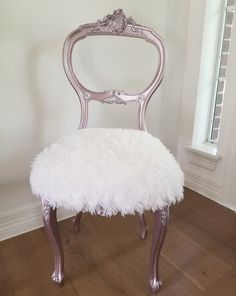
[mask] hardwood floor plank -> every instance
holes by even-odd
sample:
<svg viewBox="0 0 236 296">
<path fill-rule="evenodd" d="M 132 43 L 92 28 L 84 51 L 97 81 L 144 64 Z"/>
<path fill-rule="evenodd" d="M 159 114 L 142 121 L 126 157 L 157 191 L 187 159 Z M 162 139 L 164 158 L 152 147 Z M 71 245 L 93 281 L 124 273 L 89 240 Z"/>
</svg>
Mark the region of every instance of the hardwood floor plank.
<svg viewBox="0 0 236 296">
<path fill-rule="evenodd" d="M 0 296 L 4 296 L 8 295 L 9 296 L 13 296 L 13 293 L 12 288 L 10 282 L 10 280 L 5 267 L 4 263 L 2 259 L 1 250 L 1 246 L 0 249 Z"/>
<path fill-rule="evenodd" d="M 47 252 L 43 252 L 42 245 L 38 243 L 38 236 L 41 230 L 38 230 L 10 239 L 1 243 L 1 252 L 3 257 L 13 290 L 15 296 L 32 295 L 38 296 L 49 295 L 65 295 L 65 292 L 73 296 L 78 295 L 73 288 L 68 282 L 63 289 L 55 289 L 50 280 L 50 273 L 45 271 L 42 267 L 45 261 L 49 260 L 52 261 L 52 255 L 45 236 L 44 242 Z M 35 250 L 41 253 L 40 259 L 35 255 Z"/>
<path fill-rule="evenodd" d="M 135 240 L 129 238 L 129 242 L 124 237 L 124 244 L 120 238 L 120 242 L 124 246 L 121 248 L 114 242 L 114 236 L 109 236 L 109 229 L 104 225 L 109 225 L 111 221 L 104 221 L 105 218 L 101 219 L 90 217 L 87 215 L 83 217 L 83 222 L 81 226 L 81 233 L 69 236 L 68 252 L 74 257 L 77 256 L 78 264 L 74 269 L 76 269 L 75 279 L 77 283 L 81 284 L 82 279 L 92 273 L 96 276 L 95 288 L 98 284 L 98 280 L 101 284 L 101 294 L 104 294 L 103 289 L 110 289 L 113 294 L 118 295 L 142 295 L 133 283 L 140 283 L 140 279 L 137 280 L 134 270 L 130 271 L 130 267 L 125 260 L 126 253 L 131 252 L 137 247 L 137 239 L 134 234 Z M 143 289 L 147 292 L 145 285 L 143 285 Z M 71 265 L 67 267 L 71 270 Z M 80 285 L 82 290 L 84 285 Z M 88 291 L 84 291 L 85 296 Z M 133 281 L 133 276 L 136 279 Z M 114 233 L 114 227 L 113 229 L 113 235 Z"/>
<path fill-rule="evenodd" d="M 149 259 L 152 235 L 152 216 L 149 212 L 146 217 L 150 230 L 146 240 L 139 239 L 139 225 L 136 216 L 130 216 L 123 218 L 117 216 L 109 219 L 97 216 L 83 215 L 81 225 L 81 230 L 78 234 L 73 232 L 72 218 L 59 222 L 65 253 L 65 286 L 61 289 L 56 289 L 50 278 L 53 266 L 53 256 L 43 228 L 36 230 L 0 243 L 0 296 L 39 296 L 43 295 L 62 296 L 108 296 L 112 295 L 137 296 L 149 295 L 148 280 Z M 170 225 L 162 251 L 160 263 L 161 275 L 164 284 L 158 295 L 163 296 L 231 296 L 236 295 L 235 277 L 236 273 L 236 216 L 229 210 L 187 189 L 185 200 L 171 209 Z"/>
<path fill-rule="evenodd" d="M 188 189 L 184 202 L 172 208 L 171 215 L 172 224 L 177 229 L 181 229 L 182 232 L 194 241 L 199 244 L 206 250 L 210 252 L 232 267 L 236 269 L 236 256 L 235 252 L 236 246 L 236 216 L 234 212 L 221 206 L 212 201 L 193 192 Z"/>
<path fill-rule="evenodd" d="M 23 251 L 19 243 L 18 237 L 13 239 L 3 242 L 1 250 L 3 256 L 7 271 L 10 279 L 14 294 L 18 296 L 23 295 L 29 295 L 31 294 L 40 295 L 40 282 L 39 277 L 36 276 L 37 272 L 37 265 L 35 264 L 32 270 L 31 265 L 25 257 L 25 254 L 29 254 L 32 250 Z"/>
<path fill-rule="evenodd" d="M 204 296 L 235 296 L 236 294 L 236 270 L 234 269 L 225 274 L 221 279 L 212 285 L 204 292 Z"/>
<path fill-rule="evenodd" d="M 202 291 L 209 286 L 216 280 L 226 273 L 227 271 L 231 270 L 231 267 L 209 252 L 196 243 L 170 225 L 169 230 L 169 237 L 167 237 L 165 247 L 163 253 L 174 265 L 181 270 L 186 277 Z"/>
</svg>

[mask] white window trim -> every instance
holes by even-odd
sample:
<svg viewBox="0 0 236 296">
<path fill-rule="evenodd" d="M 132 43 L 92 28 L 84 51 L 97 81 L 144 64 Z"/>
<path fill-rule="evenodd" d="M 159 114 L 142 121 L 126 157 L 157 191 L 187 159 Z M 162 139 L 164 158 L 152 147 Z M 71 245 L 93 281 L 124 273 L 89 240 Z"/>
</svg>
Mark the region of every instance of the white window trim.
<svg viewBox="0 0 236 296">
<path fill-rule="evenodd" d="M 187 153 L 188 161 L 196 165 L 207 169 L 213 171 L 215 170 L 217 165 L 218 161 L 222 159 L 222 155 L 221 154 L 217 152 L 217 149 L 216 145 L 212 145 L 211 143 L 204 143 L 197 146 L 192 146 L 190 145 L 185 147 Z"/>
<path fill-rule="evenodd" d="M 209 121 L 208 126 L 207 142 L 217 145 L 217 143 L 210 140 L 211 139 L 211 135 L 213 124 L 213 120 L 215 109 L 216 97 L 217 93 L 218 81 L 217 83 L 218 78 L 218 75 L 220 67 L 221 57 L 222 45 L 223 41 L 222 40 L 224 32 L 224 26 L 222 26 L 222 24 L 225 20 L 225 14 L 226 4 L 227 0 L 222 0 L 221 9 L 220 22 L 219 26 L 220 26 L 219 34 L 218 35 L 217 50 L 217 54 L 215 58 L 215 67 L 214 80 L 212 90 L 212 95 L 210 107 Z"/>
<path fill-rule="evenodd" d="M 209 121 L 208 134 L 208 142 L 218 144 L 218 141 L 220 132 L 221 120 L 223 108 L 226 81 L 227 75 L 228 61 L 232 36 L 232 31 L 234 15 L 235 5 L 235 0 L 222 0 L 221 26 L 221 30 L 219 31 L 218 50 L 216 60 L 215 75 L 213 89 L 212 97 L 211 110 Z M 217 96 L 222 95 L 221 102 L 217 104 Z M 223 89 L 219 91 L 218 86 L 219 88 L 219 83 L 223 83 Z M 216 108 L 220 109 L 220 113 L 215 115 Z M 218 119 L 218 126 L 214 126 L 214 121 Z M 213 135 L 214 131 L 217 132 L 216 139 Z M 224 74 L 220 73 L 223 68 L 224 70 Z M 225 48 L 226 43 L 227 47 Z M 229 18 L 230 16 L 231 20 Z"/>
<path fill-rule="evenodd" d="M 196 107 L 194 119 L 194 125 L 192 141 L 190 145 L 184 146 L 187 153 L 188 161 L 198 166 L 211 170 L 215 170 L 218 162 L 222 159 L 222 155 L 218 151 L 217 144 L 209 142 L 209 119 L 211 115 L 212 105 L 212 99 L 214 92 L 216 69 L 215 63 L 219 48 L 219 33 L 222 21 L 222 11 L 225 6 L 225 0 L 213 0 L 208 0 L 205 9 L 205 15 L 202 40 L 200 69 L 199 72 L 198 88 L 197 92 Z M 209 63 L 209 56 L 213 57 Z"/>
</svg>

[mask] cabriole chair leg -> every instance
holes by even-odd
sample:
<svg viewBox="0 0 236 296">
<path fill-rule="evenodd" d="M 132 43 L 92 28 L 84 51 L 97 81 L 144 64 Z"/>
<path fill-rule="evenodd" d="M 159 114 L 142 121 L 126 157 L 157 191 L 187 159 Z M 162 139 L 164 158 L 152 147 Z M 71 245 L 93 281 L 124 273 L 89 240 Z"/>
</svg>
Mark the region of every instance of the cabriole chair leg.
<svg viewBox="0 0 236 296">
<path fill-rule="evenodd" d="M 53 251 L 54 259 L 54 271 L 52 275 L 52 279 L 55 284 L 59 287 L 63 286 L 64 274 L 64 257 L 63 248 L 58 228 L 56 212 L 56 207 L 55 209 L 51 207 L 48 201 L 42 201 L 43 216 L 43 220 L 47 235 L 51 246 Z"/>
<path fill-rule="evenodd" d="M 169 207 L 167 207 L 162 210 L 157 210 L 159 211 L 154 212 L 154 221 L 153 236 L 151 249 L 150 264 L 149 285 L 150 283 L 151 292 L 155 293 L 159 290 L 162 283 L 160 279 L 159 272 L 159 259 L 161 250 L 167 230 L 167 228 L 169 217 Z"/>
<path fill-rule="evenodd" d="M 74 230 L 75 232 L 79 232 L 80 230 L 80 221 L 82 216 L 82 212 L 78 212 L 80 213 L 77 213 L 73 220 L 74 226 Z"/>
<path fill-rule="evenodd" d="M 138 219 L 140 224 L 141 232 L 140 237 L 141 239 L 145 239 L 147 236 L 147 235 L 149 228 L 147 227 L 144 214 L 138 214 Z"/>
</svg>

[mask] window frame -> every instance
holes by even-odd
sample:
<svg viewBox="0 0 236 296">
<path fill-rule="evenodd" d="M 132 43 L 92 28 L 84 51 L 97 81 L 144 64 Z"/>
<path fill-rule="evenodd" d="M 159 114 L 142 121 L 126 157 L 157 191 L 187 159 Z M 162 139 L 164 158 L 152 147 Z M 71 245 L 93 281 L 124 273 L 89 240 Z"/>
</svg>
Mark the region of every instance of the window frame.
<svg viewBox="0 0 236 296">
<path fill-rule="evenodd" d="M 212 94 L 210 111 L 209 118 L 208 134 L 207 141 L 208 143 L 217 145 L 218 143 L 220 132 L 221 119 L 223 107 L 224 97 L 226 82 L 227 69 L 228 63 L 228 57 L 230 53 L 230 46 L 232 34 L 232 30 L 234 14 L 235 10 L 235 0 L 223 0 L 222 3 L 221 13 L 220 28 L 218 36 L 218 46 L 216 58 L 216 65 L 215 70 L 214 83 L 212 87 Z M 230 25 L 227 22 L 227 14 L 231 13 L 232 17 Z M 230 36 L 227 38 L 225 37 L 227 28 L 230 28 Z M 217 104 L 217 99 L 218 95 L 222 95 L 221 102 Z M 224 45 L 228 42 L 228 47 L 227 51 L 224 51 Z M 225 73 L 222 77 L 220 73 L 221 69 L 225 69 Z M 227 56 L 227 60 L 225 61 L 225 65 L 222 65 L 223 63 L 224 56 Z M 217 113 L 217 107 L 221 109 L 218 115 Z M 214 122 L 218 120 L 218 124 L 214 127 Z M 220 86 L 220 83 L 222 83 L 222 90 L 219 90 Z M 216 135 L 214 135 L 214 130 L 215 132 Z"/>
</svg>

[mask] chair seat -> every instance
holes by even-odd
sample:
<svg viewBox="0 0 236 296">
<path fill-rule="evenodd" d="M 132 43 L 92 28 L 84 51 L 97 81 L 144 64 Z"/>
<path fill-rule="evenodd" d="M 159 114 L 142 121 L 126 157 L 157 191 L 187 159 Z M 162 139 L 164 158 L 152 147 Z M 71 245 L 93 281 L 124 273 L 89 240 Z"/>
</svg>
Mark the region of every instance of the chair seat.
<svg viewBox="0 0 236 296">
<path fill-rule="evenodd" d="M 144 131 L 127 129 L 90 128 L 75 131 L 71 134 L 62 138 L 42 151 L 33 162 L 30 179 L 33 193 L 44 200 L 48 200 L 51 206 L 62 207 L 73 210 L 93 213 L 109 216 L 119 212 L 123 215 L 137 212 L 141 213 L 146 210 L 157 210 L 182 199 L 183 189 L 183 173 L 174 158 L 162 143 L 156 138 Z"/>
</svg>

